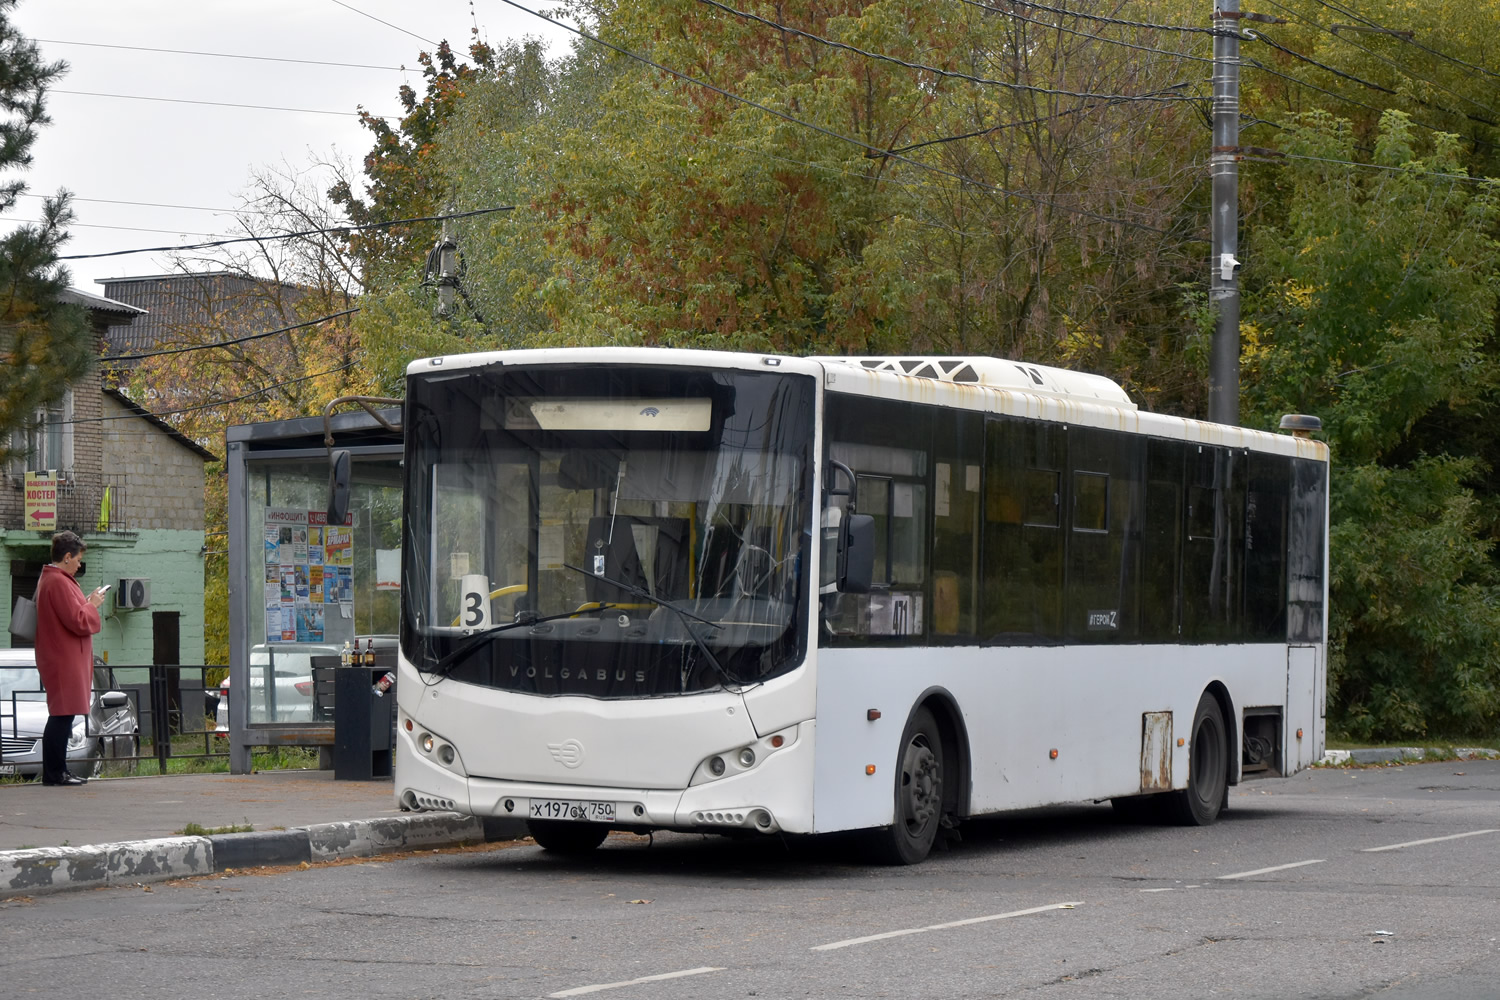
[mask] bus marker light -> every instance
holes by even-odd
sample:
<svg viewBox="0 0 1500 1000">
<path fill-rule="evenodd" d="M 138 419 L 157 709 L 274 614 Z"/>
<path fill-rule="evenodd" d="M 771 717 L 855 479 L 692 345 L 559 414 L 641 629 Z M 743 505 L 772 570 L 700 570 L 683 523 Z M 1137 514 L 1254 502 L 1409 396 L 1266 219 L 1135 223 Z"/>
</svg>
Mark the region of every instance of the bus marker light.
<svg viewBox="0 0 1500 1000">
<path fill-rule="evenodd" d="M 738 755 L 739 764 L 744 767 L 750 767 L 754 765 L 756 759 L 755 754 L 752 748 L 746 747 L 741 750 Z"/>
<path fill-rule="evenodd" d="M 867 709 L 867 721 L 875 721 L 881 718 L 882 712 L 878 709 Z"/>
<path fill-rule="evenodd" d="M 873 776 L 876 772 L 876 765 L 870 764 L 866 765 L 865 772 L 868 776 Z"/>
<path fill-rule="evenodd" d="M 1059 757 L 1059 752 L 1056 748 L 1049 750 L 1049 758 L 1055 760 Z"/>
<path fill-rule="evenodd" d="M 1296 734 L 1296 738 L 1299 740 L 1303 739 L 1303 729 L 1298 727 Z"/>
<path fill-rule="evenodd" d="M 770 743 L 773 748 L 779 748 L 783 746 L 784 742 L 784 736 L 777 734 L 770 738 Z"/>
<path fill-rule="evenodd" d="M 1177 743 L 1177 747 L 1183 747 L 1185 744 L 1185 738 L 1178 738 Z"/>
<path fill-rule="evenodd" d="M 411 719 L 405 719 L 405 727 L 408 732 L 411 732 L 413 729 L 413 724 Z"/>
<path fill-rule="evenodd" d="M 419 743 L 423 751 L 429 753 L 433 750 L 434 740 L 431 734 L 424 734 L 419 739 Z"/>
</svg>

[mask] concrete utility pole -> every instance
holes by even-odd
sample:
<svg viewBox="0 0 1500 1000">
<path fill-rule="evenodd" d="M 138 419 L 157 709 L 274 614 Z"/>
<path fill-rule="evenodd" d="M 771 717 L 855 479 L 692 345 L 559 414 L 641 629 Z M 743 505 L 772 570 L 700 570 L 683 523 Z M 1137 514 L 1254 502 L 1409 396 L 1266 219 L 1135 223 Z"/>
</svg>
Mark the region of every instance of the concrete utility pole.
<svg viewBox="0 0 1500 1000">
<path fill-rule="evenodd" d="M 1240 295 L 1237 275 L 1241 265 L 1237 258 L 1238 224 L 1239 89 L 1240 75 L 1239 0 L 1216 0 L 1213 23 L 1220 33 L 1215 35 L 1212 81 L 1213 145 L 1211 160 L 1212 194 L 1210 299 L 1216 308 L 1216 322 L 1211 348 L 1209 420 L 1237 426 L 1239 418 Z"/>
</svg>

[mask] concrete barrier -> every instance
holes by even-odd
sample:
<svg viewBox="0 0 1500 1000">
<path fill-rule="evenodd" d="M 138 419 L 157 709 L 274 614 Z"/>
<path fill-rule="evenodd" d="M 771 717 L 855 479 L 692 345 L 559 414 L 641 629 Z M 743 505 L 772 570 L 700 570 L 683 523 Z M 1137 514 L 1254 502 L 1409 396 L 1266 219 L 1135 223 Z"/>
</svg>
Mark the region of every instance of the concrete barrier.
<svg viewBox="0 0 1500 1000">
<path fill-rule="evenodd" d="M 67 889 L 144 883 L 250 867 L 293 864 L 514 839 L 525 834 L 521 822 L 496 823 L 475 817 L 443 812 L 321 824 L 287 830 L 139 840 L 89 846 L 41 848 L 0 852 L 0 898 L 41 894 Z"/>
</svg>

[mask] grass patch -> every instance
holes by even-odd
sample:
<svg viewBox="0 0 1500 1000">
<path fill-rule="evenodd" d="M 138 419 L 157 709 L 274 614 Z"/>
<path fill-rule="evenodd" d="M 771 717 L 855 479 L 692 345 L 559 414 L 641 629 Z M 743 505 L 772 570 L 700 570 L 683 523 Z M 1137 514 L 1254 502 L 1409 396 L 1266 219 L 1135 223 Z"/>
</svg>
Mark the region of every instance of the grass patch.
<svg viewBox="0 0 1500 1000">
<path fill-rule="evenodd" d="M 165 773 L 161 770 L 159 761 L 153 756 L 138 761 L 106 762 L 103 776 L 136 775 L 225 773 L 230 771 L 229 755 L 202 756 L 199 749 L 200 744 L 193 742 L 188 746 L 184 746 L 167 759 Z M 301 769 L 319 769 L 319 750 L 315 747 L 269 747 L 252 750 L 251 765 L 254 771 Z M 152 754 L 152 749 L 148 744 L 140 751 L 144 755 Z"/>
<path fill-rule="evenodd" d="M 254 831 L 253 825 L 248 823 L 210 828 L 201 825 L 195 822 L 188 822 L 182 830 L 177 831 L 177 835 L 188 836 L 206 836 L 224 834 L 250 832 Z"/>
</svg>

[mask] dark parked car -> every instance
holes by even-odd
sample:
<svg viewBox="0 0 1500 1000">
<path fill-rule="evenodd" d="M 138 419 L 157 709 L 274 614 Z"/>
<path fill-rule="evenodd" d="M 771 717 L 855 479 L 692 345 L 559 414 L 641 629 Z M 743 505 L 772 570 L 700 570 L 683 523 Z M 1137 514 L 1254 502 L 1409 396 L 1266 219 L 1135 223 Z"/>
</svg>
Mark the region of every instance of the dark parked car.
<svg viewBox="0 0 1500 1000">
<path fill-rule="evenodd" d="M 33 649 L 0 649 L 0 775 L 39 776 L 42 768 L 41 736 L 49 715 Z M 105 759 L 136 756 L 140 742 L 137 710 L 126 693 L 117 687 L 112 669 L 96 658 L 89 714 L 76 717 L 67 752 L 71 772 L 84 778 L 97 776 Z"/>
</svg>

